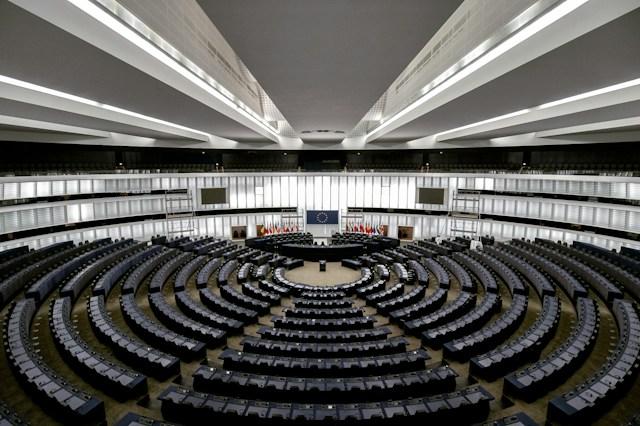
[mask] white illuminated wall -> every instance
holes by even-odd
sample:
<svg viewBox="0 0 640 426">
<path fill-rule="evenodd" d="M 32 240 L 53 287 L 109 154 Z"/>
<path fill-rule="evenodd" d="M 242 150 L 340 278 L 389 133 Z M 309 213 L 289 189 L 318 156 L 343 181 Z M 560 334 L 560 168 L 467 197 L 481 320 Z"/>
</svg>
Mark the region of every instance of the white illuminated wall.
<svg viewBox="0 0 640 426">
<path fill-rule="evenodd" d="M 389 208 L 447 211 L 448 206 L 416 204 L 416 187 L 446 187 L 451 195 L 456 189 L 478 189 L 527 193 L 531 192 L 617 198 L 632 200 L 640 200 L 640 179 L 626 177 L 569 176 L 539 175 L 360 173 L 224 174 L 145 174 L 9 177 L 0 177 L 0 199 L 17 200 L 36 197 L 79 194 L 136 192 L 166 189 L 191 189 L 196 210 L 214 209 L 199 203 L 199 189 L 207 187 L 228 187 L 229 204 L 214 207 L 218 209 L 297 207 L 302 215 L 308 210 L 338 210 L 342 212 L 348 207 Z M 0 233 L 100 219 L 164 213 L 164 195 L 135 195 L 97 199 L 59 201 L 51 203 L 12 205 L 0 207 Z M 481 197 L 481 213 L 499 216 L 513 216 L 573 223 L 640 233 L 640 207 L 634 206 L 519 196 L 488 195 Z M 621 245 L 638 246 L 637 242 L 590 234 L 496 221 L 482 220 L 479 231 L 499 238 L 540 237 L 566 240 L 585 239 L 613 249 Z M 390 236 L 397 236 L 397 226 L 415 226 L 415 239 L 447 234 L 450 228 L 446 216 L 407 215 L 383 213 L 363 215 L 366 222 L 388 224 Z M 223 215 L 198 217 L 198 234 L 230 237 L 231 225 L 247 225 L 248 236 L 255 236 L 255 225 L 280 222 L 280 214 Z M 162 221 L 111 226 L 108 232 L 138 238 L 144 238 L 163 232 L 166 224 Z M 1 244 L 0 247 L 21 244 L 41 245 L 55 237 L 49 235 Z M 91 231 L 74 232 L 72 239 L 81 240 L 87 232 L 107 232 L 106 227 Z M 324 235 L 333 229 L 317 231 Z"/>
</svg>

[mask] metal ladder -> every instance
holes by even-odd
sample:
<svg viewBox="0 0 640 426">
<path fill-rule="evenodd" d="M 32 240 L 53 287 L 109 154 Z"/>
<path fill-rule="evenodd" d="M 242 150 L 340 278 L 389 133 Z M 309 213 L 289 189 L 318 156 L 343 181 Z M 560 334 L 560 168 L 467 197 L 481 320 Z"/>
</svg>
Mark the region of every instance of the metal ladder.
<svg viewBox="0 0 640 426">
<path fill-rule="evenodd" d="M 190 189 L 184 190 L 169 190 L 165 192 L 165 225 L 167 236 L 186 235 L 194 236 L 197 224 L 195 217 L 195 213 L 192 193 Z"/>
</svg>

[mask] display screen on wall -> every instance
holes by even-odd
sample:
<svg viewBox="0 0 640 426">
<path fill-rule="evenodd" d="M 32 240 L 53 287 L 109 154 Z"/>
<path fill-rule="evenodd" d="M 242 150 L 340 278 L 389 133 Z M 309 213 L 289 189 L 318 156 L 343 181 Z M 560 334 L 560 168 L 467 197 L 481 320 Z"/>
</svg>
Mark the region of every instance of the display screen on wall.
<svg viewBox="0 0 640 426">
<path fill-rule="evenodd" d="M 445 204 L 445 198 L 446 188 L 417 188 L 418 193 L 417 196 L 417 203 L 424 204 Z"/>
<path fill-rule="evenodd" d="M 201 188 L 201 202 L 203 205 L 210 204 L 224 204 L 228 203 L 227 188 Z"/>
</svg>

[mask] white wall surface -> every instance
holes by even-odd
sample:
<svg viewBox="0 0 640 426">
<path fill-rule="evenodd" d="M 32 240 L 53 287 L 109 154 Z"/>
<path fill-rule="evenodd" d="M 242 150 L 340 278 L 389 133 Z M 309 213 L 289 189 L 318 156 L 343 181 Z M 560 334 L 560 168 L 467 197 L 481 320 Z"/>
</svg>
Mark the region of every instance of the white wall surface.
<svg viewBox="0 0 640 426">
<path fill-rule="evenodd" d="M 165 189 L 192 189 L 195 209 L 216 209 L 297 207 L 302 216 L 308 210 L 338 210 L 344 213 L 348 207 L 436 210 L 448 211 L 448 206 L 416 204 L 416 187 L 446 187 L 450 194 L 458 188 L 530 193 L 535 192 L 640 200 L 640 178 L 557 175 L 529 175 L 393 173 L 243 173 L 202 174 L 133 174 L 11 177 L 0 177 L 0 199 L 5 200 L 60 195 L 120 192 L 136 192 Z M 5 206 L 0 208 L 0 233 L 107 218 L 126 217 L 142 214 L 163 213 L 163 196 L 140 195 L 136 196 L 83 200 L 71 200 L 49 203 Z M 606 203 L 580 202 L 557 199 L 492 195 L 481 197 L 481 213 L 558 221 L 640 233 L 640 207 Z M 415 239 L 447 234 L 451 226 L 443 216 L 407 215 L 381 213 L 363 215 L 364 222 L 388 224 L 390 236 L 397 236 L 397 226 L 415 226 Z M 223 215 L 198 218 L 198 233 L 204 235 L 229 236 L 231 225 L 248 225 L 248 236 L 255 236 L 255 225 L 282 222 L 279 214 Z M 574 231 L 550 231 L 546 228 L 496 221 L 482 221 L 480 232 L 500 237 L 543 236 L 548 233 L 551 239 L 588 238 Z M 229 204 L 205 207 L 199 203 L 199 188 L 220 186 L 229 188 Z M 149 223 L 120 225 L 108 228 L 113 232 L 117 229 L 136 237 L 162 233 L 164 221 L 159 221 L 150 228 Z M 636 242 L 607 237 L 589 236 L 607 247 L 616 247 L 621 244 L 637 246 Z M 29 239 L 40 246 L 52 236 Z M 312 230 L 319 235 L 328 235 L 333 229 Z M 0 247 L 19 244 L 14 240 Z"/>
</svg>

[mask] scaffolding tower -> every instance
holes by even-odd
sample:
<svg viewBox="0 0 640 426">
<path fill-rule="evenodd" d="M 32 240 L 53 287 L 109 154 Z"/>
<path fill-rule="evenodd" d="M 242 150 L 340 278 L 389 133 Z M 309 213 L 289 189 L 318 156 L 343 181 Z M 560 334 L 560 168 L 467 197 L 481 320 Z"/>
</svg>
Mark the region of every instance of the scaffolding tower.
<svg viewBox="0 0 640 426">
<path fill-rule="evenodd" d="M 195 235 L 196 225 L 195 213 L 192 193 L 190 189 L 184 190 L 169 190 L 165 192 L 165 222 L 167 237 L 178 236 L 191 236 Z"/>
<path fill-rule="evenodd" d="M 451 206 L 448 214 L 450 226 L 450 236 L 454 236 L 468 237 L 473 240 L 478 238 L 480 218 L 480 195 L 479 191 L 461 190 L 455 190 L 452 195 Z"/>
</svg>

